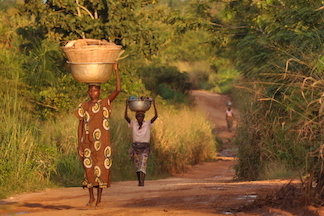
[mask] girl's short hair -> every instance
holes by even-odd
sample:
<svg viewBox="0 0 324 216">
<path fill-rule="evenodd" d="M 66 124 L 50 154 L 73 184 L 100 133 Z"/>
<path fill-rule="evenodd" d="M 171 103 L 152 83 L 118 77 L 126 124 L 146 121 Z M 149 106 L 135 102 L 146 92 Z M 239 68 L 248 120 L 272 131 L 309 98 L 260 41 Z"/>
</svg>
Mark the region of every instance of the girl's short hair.
<svg viewBox="0 0 324 216">
<path fill-rule="evenodd" d="M 144 116 L 145 116 L 145 112 L 141 111 L 138 112 L 137 111 L 135 117 L 136 115 L 136 117 L 141 115 Z"/>
</svg>

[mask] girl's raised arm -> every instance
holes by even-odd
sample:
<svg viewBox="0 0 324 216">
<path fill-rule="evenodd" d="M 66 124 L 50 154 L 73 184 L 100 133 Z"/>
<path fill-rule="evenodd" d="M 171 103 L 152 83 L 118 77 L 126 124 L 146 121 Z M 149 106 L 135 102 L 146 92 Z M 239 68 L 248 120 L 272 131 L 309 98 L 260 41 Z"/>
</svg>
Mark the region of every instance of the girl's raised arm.
<svg viewBox="0 0 324 216">
<path fill-rule="evenodd" d="M 153 123 L 158 117 L 158 113 L 156 107 L 155 101 L 153 98 L 153 102 L 152 100 L 155 114 L 153 118 L 151 119 L 151 123 Z"/>
</svg>

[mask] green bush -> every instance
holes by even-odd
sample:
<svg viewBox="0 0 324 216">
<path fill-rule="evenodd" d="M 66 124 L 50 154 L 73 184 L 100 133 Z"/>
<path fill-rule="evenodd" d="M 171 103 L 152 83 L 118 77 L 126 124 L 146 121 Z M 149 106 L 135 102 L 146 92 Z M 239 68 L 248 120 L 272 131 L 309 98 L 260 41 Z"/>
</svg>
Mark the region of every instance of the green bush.
<svg viewBox="0 0 324 216">
<path fill-rule="evenodd" d="M 0 151 L 0 190 L 2 199 L 10 194 L 43 189 L 47 187 L 57 187 L 80 186 L 83 178 L 83 170 L 77 154 L 77 120 L 72 113 L 60 116 L 55 119 L 42 122 L 35 120 L 32 115 L 20 107 L 22 101 L 5 98 L 8 102 L 2 109 L 0 126 L 2 130 L 0 134 L 1 141 L 0 148 L 4 151 Z M 171 174 L 185 172 L 187 168 L 200 162 L 214 160 L 216 151 L 216 143 L 212 131 L 212 127 L 201 113 L 184 107 L 177 110 L 164 106 L 159 102 L 157 103 L 159 115 L 152 130 L 152 140 L 151 144 L 152 152 L 149 159 L 148 168 L 148 179 L 164 177 Z M 111 125 L 111 143 L 113 152 L 112 181 L 132 180 L 136 178 L 133 160 L 127 157 L 127 152 L 132 143 L 131 134 L 123 115 L 124 103 L 115 103 L 112 114 Z M 8 103 L 17 103 L 15 112 L 7 107 Z M 146 120 L 153 117 L 153 109 L 147 112 Z M 134 118 L 134 113 L 130 113 L 130 117 Z"/>
<path fill-rule="evenodd" d="M 163 97 L 163 94 L 167 98 L 175 98 L 170 96 L 171 92 L 184 94 L 191 89 L 191 85 L 189 81 L 188 73 L 181 73 L 176 67 L 172 66 L 153 66 L 143 67 L 138 70 L 145 85 L 146 89 L 150 90 L 154 94 L 159 95 Z"/>
</svg>

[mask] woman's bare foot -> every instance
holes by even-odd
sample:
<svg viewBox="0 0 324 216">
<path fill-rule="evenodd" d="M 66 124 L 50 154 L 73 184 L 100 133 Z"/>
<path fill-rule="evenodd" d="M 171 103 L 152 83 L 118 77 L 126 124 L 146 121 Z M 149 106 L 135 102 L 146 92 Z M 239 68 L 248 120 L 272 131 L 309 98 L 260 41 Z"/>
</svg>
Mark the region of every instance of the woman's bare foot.
<svg viewBox="0 0 324 216">
<path fill-rule="evenodd" d="M 96 202 L 96 206 L 100 205 L 98 204 L 101 203 L 101 193 L 100 196 L 99 195 Z"/>
<path fill-rule="evenodd" d="M 95 199 L 90 199 L 86 205 L 88 207 L 92 207 L 95 201 Z M 96 203 L 96 205 L 97 205 L 97 204 Z"/>
<path fill-rule="evenodd" d="M 98 206 L 100 202 L 99 199 L 98 201 L 97 199 L 96 206 Z"/>
</svg>

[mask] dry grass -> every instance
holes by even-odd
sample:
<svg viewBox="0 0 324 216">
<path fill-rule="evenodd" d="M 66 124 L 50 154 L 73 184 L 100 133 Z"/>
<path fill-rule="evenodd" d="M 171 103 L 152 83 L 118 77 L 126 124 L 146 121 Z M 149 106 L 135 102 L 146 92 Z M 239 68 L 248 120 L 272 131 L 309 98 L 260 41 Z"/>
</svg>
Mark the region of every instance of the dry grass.
<svg viewBox="0 0 324 216">
<path fill-rule="evenodd" d="M 208 123 L 203 115 L 196 111 L 188 109 L 183 109 L 179 110 L 163 110 L 161 118 L 156 122 L 156 126 L 154 134 L 154 146 L 156 150 L 156 153 L 162 162 L 163 160 L 162 169 L 170 173 L 177 173 L 186 171 L 188 166 L 196 164 L 200 162 L 214 159 L 216 151 L 216 142 L 213 134 L 212 133 L 212 126 Z"/>
</svg>

